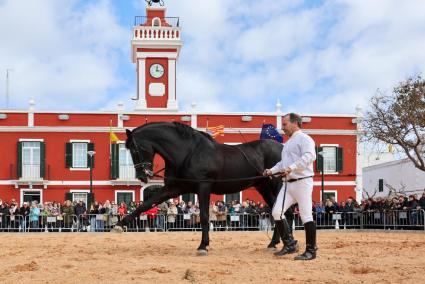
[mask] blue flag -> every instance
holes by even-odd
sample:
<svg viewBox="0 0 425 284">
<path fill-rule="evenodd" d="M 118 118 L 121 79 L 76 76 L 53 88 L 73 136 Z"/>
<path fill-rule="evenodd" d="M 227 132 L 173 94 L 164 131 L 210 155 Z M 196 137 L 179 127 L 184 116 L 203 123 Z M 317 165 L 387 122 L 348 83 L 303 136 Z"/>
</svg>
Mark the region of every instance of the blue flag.
<svg viewBox="0 0 425 284">
<path fill-rule="evenodd" d="M 272 139 L 278 141 L 279 143 L 283 143 L 283 137 L 282 137 L 274 126 L 273 124 L 263 124 L 262 129 L 260 136 L 260 139 Z"/>
</svg>

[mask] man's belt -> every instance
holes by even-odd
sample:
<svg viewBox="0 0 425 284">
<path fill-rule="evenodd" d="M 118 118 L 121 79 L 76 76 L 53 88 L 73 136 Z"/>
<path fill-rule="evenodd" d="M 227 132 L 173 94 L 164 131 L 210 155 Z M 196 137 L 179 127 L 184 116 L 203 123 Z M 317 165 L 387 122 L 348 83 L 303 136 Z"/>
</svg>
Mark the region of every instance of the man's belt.
<svg viewBox="0 0 425 284">
<path fill-rule="evenodd" d="M 303 177 L 295 179 L 291 179 L 287 180 L 288 183 L 292 183 L 303 179 L 311 178 L 314 176 L 306 176 L 308 177 Z"/>
</svg>

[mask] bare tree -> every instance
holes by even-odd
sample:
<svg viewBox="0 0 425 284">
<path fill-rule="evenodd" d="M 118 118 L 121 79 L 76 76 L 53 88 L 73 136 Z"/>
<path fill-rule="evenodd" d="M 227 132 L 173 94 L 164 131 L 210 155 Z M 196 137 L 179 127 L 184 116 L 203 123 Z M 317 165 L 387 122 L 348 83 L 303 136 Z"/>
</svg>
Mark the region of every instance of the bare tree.
<svg viewBox="0 0 425 284">
<path fill-rule="evenodd" d="M 404 81 L 394 88 L 392 93 L 388 95 L 378 90 L 371 100 L 371 109 L 366 114 L 363 123 L 365 138 L 370 141 L 378 141 L 393 145 L 401 150 L 412 161 L 416 168 L 425 171 L 425 80 L 420 76 L 415 76 Z"/>
</svg>

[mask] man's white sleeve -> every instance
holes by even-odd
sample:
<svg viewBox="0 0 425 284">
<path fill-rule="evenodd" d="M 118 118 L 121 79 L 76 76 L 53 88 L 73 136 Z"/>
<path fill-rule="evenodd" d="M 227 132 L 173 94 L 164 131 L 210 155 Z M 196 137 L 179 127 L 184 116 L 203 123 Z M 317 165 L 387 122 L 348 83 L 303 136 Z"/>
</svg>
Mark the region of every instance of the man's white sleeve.
<svg viewBox="0 0 425 284">
<path fill-rule="evenodd" d="M 307 168 L 310 164 L 314 162 L 316 158 L 315 147 L 314 141 L 309 137 L 306 137 L 302 142 L 301 146 L 302 154 L 301 158 L 296 161 L 289 166 L 290 169 L 295 172 L 300 171 L 302 171 Z"/>
<path fill-rule="evenodd" d="M 271 167 L 272 174 L 275 174 L 283 171 L 284 169 L 283 162 L 282 160 L 276 164 L 272 169 Z"/>
</svg>

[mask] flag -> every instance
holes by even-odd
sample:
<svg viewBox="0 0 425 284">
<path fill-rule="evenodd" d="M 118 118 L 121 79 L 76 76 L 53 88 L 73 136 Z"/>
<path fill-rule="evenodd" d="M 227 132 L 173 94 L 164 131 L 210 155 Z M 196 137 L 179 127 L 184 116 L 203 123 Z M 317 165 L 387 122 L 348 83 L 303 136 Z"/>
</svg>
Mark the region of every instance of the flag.
<svg viewBox="0 0 425 284">
<path fill-rule="evenodd" d="M 218 125 L 220 126 L 212 127 L 208 127 L 206 128 L 206 132 L 214 138 L 214 139 L 219 136 L 219 135 L 224 136 L 224 125 Z"/>
<path fill-rule="evenodd" d="M 282 137 L 274 126 L 273 124 L 263 124 L 260 136 L 260 139 L 272 139 L 278 141 L 279 143 L 283 143 L 283 137 Z"/>
<path fill-rule="evenodd" d="M 110 122 L 110 131 L 109 129 L 110 142 L 120 142 L 120 140 L 114 132 L 112 132 L 112 119 Z"/>
</svg>

